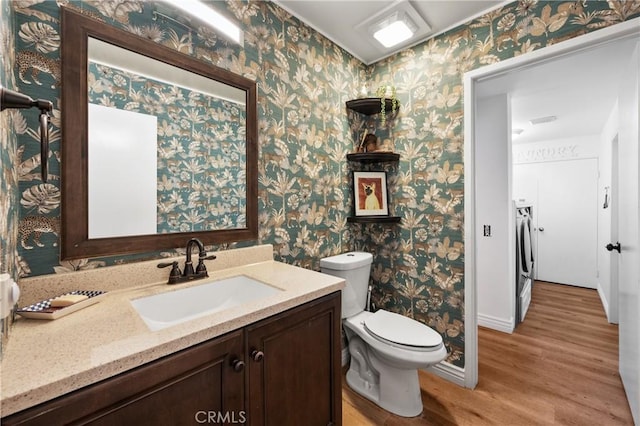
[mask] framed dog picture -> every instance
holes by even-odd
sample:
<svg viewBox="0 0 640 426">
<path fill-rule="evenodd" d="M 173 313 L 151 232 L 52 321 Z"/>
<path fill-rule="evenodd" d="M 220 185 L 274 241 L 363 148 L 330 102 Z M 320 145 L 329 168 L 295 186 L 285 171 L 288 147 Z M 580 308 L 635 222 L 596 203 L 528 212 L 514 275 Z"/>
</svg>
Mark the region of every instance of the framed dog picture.
<svg viewBox="0 0 640 426">
<path fill-rule="evenodd" d="M 387 184 L 387 176 L 385 171 L 378 172 L 364 171 L 353 171 L 353 178 L 354 210 L 355 216 L 389 216 Z"/>
</svg>

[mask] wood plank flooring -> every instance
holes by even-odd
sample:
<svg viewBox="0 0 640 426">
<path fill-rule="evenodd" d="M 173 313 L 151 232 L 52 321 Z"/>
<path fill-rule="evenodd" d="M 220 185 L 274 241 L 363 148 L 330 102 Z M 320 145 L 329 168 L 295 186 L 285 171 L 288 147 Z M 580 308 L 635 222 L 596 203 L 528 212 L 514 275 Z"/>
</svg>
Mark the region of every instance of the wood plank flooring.
<svg viewBox="0 0 640 426">
<path fill-rule="evenodd" d="M 343 422 L 344 426 L 367 425 L 581 425 L 588 426 L 633 425 L 632 419 L 618 372 L 618 326 L 608 324 L 597 291 L 588 289 L 541 282 L 536 282 L 533 288 L 532 301 L 526 319 L 512 335 L 479 327 L 479 383 L 475 390 L 465 389 L 429 373 L 419 372 L 424 410 L 421 416 L 409 419 L 390 414 L 352 391 L 343 379 Z"/>
</svg>

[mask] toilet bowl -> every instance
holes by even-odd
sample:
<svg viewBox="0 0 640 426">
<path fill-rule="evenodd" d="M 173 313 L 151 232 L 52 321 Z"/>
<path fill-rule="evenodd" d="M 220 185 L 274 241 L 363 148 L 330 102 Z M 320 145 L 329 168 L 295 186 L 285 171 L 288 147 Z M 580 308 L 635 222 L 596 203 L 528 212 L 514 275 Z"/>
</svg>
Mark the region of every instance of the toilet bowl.
<svg viewBox="0 0 640 426">
<path fill-rule="evenodd" d="M 342 291 L 342 315 L 351 361 L 346 377 L 347 383 L 353 390 L 390 412 L 405 417 L 413 417 L 421 414 L 423 407 L 417 369 L 426 368 L 445 360 L 447 353 L 441 335 L 429 327 L 410 318 L 384 310 L 379 310 L 374 313 L 365 310 L 372 257 L 370 253 L 350 252 L 320 260 L 321 272 L 344 278 L 347 283 Z"/>
</svg>

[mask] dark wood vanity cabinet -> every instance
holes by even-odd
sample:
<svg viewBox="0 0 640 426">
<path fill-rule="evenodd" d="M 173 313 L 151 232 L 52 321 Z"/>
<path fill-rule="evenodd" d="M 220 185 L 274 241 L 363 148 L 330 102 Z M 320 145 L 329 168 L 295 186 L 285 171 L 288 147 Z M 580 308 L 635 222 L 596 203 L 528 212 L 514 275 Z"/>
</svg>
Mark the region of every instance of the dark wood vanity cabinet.
<svg viewBox="0 0 640 426">
<path fill-rule="evenodd" d="M 251 425 L 341 425 L 341 413 L 340 298 L 339 293 L 328 296 L 247 327 L 246 334 L 248 353 L 246 386 L 248 390 L 247 409 Z"/>
<path fill-rule="evenodd" d="M 61 425 L 66 424 L 119 425 L 187 425 L 210 424 L 289 425 L 341 425 L 340 324 L 340 293 L 336 292 L 211 340 L 15 414 L 2 419 L 2 425 Z"/>
</svg>

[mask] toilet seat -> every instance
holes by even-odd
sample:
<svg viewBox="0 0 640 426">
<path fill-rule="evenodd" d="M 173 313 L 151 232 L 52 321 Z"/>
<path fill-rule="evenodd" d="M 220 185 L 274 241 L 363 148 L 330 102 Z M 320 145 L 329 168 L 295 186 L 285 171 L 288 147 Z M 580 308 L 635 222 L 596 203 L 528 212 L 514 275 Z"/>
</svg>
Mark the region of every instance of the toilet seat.
<svg viewBox="0 0 640 426">
<path fill-rule="evenodd" d="M 376 339 L 392 346 L 415 351 L 431 351 L 438 350 L 442 345 L 443 341 L 441 335 L 429 327 L 419 322 L 404 316 L 384 310 L 380 310 L 368 316 L 363 322 L 364 328 L 367 333 Z"/>
</svg>

